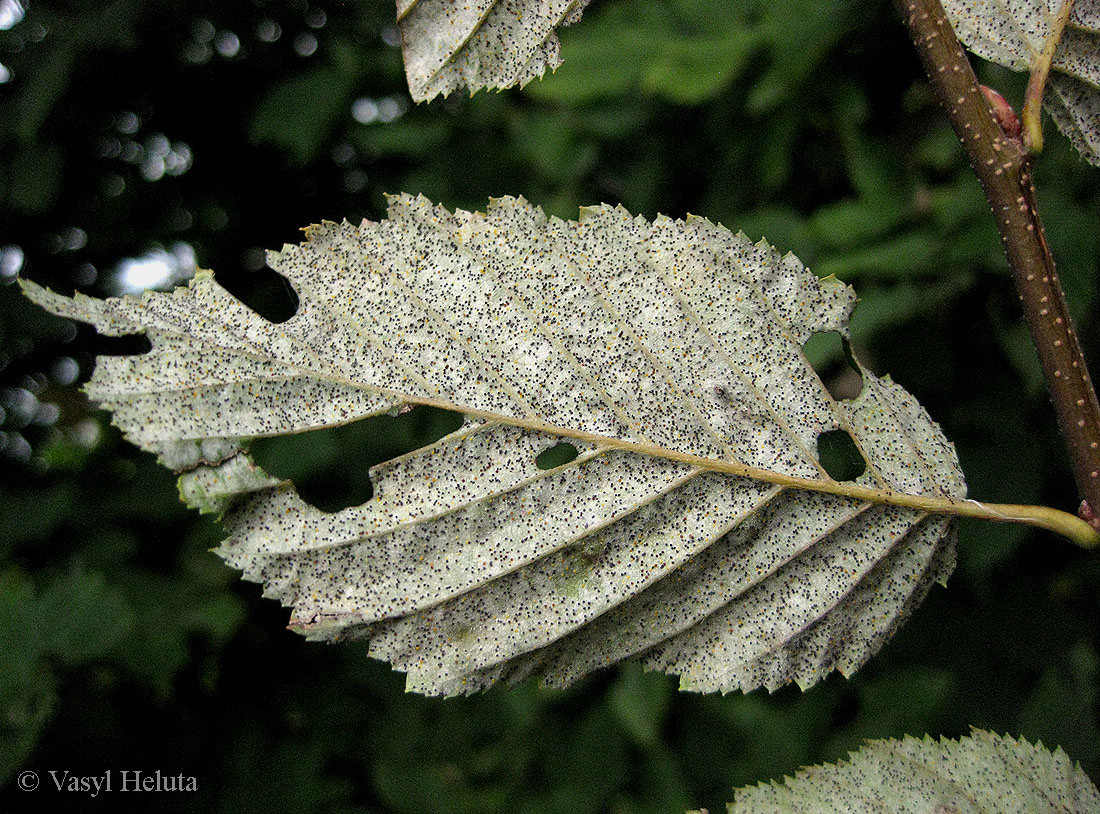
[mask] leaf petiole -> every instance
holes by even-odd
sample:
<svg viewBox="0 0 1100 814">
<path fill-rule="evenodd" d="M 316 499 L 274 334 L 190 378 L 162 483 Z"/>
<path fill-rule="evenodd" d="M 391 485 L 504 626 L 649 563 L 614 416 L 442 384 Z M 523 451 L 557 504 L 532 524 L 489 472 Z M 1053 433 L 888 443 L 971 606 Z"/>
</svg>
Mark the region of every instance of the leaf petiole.
<svg viewBox="0 0 1100 814">
<path fill-rule="evenodd" d="M 1025 147 L 1032 156 L 1042 151 L 1043 139 L 1041 119 L 1041 108 L 1044 91 L 1053 61 L 1054 56 L 1073 7 L 1073 0 L 1064 0 L 1058 13 L 1052 21 L 1052 27 L 1041 52 L 1033 57 L 1030 77 L 1021 114 Z"/>
<path fill-rule="evenodd" d="M 485 411 L 472 410 L 439 400 L 405 397 L 408 402 L 429 405 L 451 410 L 459 410 L 471 416 L 557 435 L 567 439 L 588 441 L 606 449 L 614 449 L 681 462 L 706 470 L 754 479 L 783 487 L 831 494 L 876 503 L 889 504 L 936 514 L 975 518 L 995 522 L 1026 524 L 1056 533 L 1085 549 L 1100 549 L 1100 532 L 1078 516 L 1054 508 L 1034 505 L 985 503 L 971 499 L 932 495 L 917 495 L 880 489 L 846 481 L 798 477 L 749 466 L 739 462 L 704 458 L 649 444 L 610 437 L 521 418 L 505 417 Z"/>
</svg>

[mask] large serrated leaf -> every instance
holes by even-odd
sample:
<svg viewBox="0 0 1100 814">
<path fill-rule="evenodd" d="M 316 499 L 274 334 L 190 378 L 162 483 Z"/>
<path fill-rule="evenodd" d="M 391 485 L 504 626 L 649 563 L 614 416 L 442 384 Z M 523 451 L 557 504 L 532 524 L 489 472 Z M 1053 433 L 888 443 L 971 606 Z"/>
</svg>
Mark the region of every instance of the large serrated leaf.
<svg viewBox="0 0 1100 814">
<path fill-rule="evenodd" d="M 524 84 L 561 65 L 557 28 L 577 22 L 589 0 L 471 0 L 459 3 L 452 0 L 397 0 L 397 13 L 407 80 L 414 101 L 428 101 L 440 94 L 446 95 L 463 86 L 472 92 L 486 88 L 501 89 Z"/>
<path fill-rule="evenodd" d="M 844 764 L 807 767 L 781 785 L 775 783 L 737 790 L 729 814 L 763 814 L 767 813 L 802 814 L 830 812 L 912 814 L 962 814 L 993 811 L 1003 814 L 1081 813 L 1100 811 L 1100 793 L 1081 769 L 1059 748 L 1052 753 L 1039 745 L 975 729 L 970 736 L 956 741 L 944 738 L 937 742 L 930 738 L 870 741 Z"/>
<path fill-rule="evenodd" d="M 583 210 L 579 222 L 552 219 L 521 199 L 493 200 L 485 213 L 449 212 L 420 198 L 393 197 L 385 221 L 310 227 L 306 244 L 270 254 L 270 264 L 292 281 L 301 302 L 296 316 L 277 326 L 254 314 L 203 272 L 186 289 L 119 299 L 67 298 L 26 283 L 27 294 L 53 312 L 92 322 L 104 333 L 147 333 L 153 349 L 143 356 L 101 358 L 87 389 L 132 440 L 181 473 L 181 494 L 199 509 L 222 512 L 229 533 L 221 556 L 293 610 L 292 626 L 316 639 L 370 636 L 372 654 L 409 673 L 409 688 L 435 694 L 467 692 L 533 674 L 562 685 L 607 664 L 634 656 L 700 690 L 810 685 L 835 668 L 848 675 L 874 653 L 935 581 L 945 582 L 955 559 L 951 518 L 928 510 L 921 495 L 956 504 L 966 491 L 953 449 L 920 405 L 899 386 L 863 370 L 863 391 L 851 402 L 832 399 L 801 350 L 817 331 L 846 332 L 855 294 L 837 279 L 818 280 L 795 259 L 701 219 L 648 221 L 607 206 Z M 330 515 L 305 503 L 290 484 L 267 476 L 247 457 L 247 439 L 339 424 L 417 404 L 444 406 L 467 415 L 458 432 L 373 470 L 374 498 Z M 866 461 L 855 483 L 833 481 L 818 458 L 819 436 L 847 431 Z M 535 460 L 565 439 L 579 451 L 574 461 L 542 470 Z"/>
<path fill-rule="evenodd" d="M 1053 68 L 1044 97 L 1044 105 L 1058 126 L 1085 158 L 1093 164 L 1100 165 L 1100 0 L 1076 0 L 1053 60 Z M 944 9 L 958 37 L 971 51 L 984 58 L 1018 71 L 1030 71 L 1034 57 L 1042 52 L 1055 18 L 1065 0 L 944 0 Z"/>
</svg>

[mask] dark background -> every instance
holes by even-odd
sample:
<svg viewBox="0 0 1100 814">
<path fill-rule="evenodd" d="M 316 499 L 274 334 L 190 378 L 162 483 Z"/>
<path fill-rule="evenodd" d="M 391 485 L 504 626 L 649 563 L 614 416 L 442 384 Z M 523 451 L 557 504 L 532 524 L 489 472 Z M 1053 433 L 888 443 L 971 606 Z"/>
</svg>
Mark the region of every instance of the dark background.
<svg viewBox="0 0 1100 814">
<path fill-rule="evenodd" d="M 720 810 L 732 786 L 781 777 L 802 765 L 841 758 L 865 738 L 965 734 L 972 725 L 1061 746 L 1099 779 L 1100 560 L 1046 533 L 963 521 L 957 570 L 873 661 L 849 680 L 835 674 L 810 690 L 708 697 L 676 692 L 676 679 L 625 667 L 604 672 L 563 693 L 531 685 L 446 701 L 403 694 L 403 677 L 368 659 L 362 645 L 321 646 L 283 630 L 288 614 L 207 551 L 220 541 L 216 522 L 182 508 L 170 473 L 126 443 L 80 392 L 97 355 L 141 348 L 47 316 L 21 298 L 16 274 L 65 292 L 114 293 L 133 258 L 191 257 L 264 315 L 284 319 L 296 307 L 290 287 L 263 266 L 263 249 L 300 239 L 299 227 L 324 219 L 382 217 L 385 192 L 422 193 L 451 207 L 483 208 L 488 197 L 519 193 L 555 214 L 575 218 L 578 205 L 607 201 L 644 215 L 698 213 L 794 252 L 814 270 L 854 283 L 862 300 L 852 326 L 863 363 L 912 390 L 956 443 L 974 498 L 1075 508 L 1075 492 L 987 206 L 922 78 L 904 30 L 886 0 L 789 0 L 782 2 L 599 0 L 563 38 L 564 68 L 519 92 L 460 94 L 415 108 L 407 101 L 391 2 L 37 1 L 0 42 L 0 229 L 0 809 L 134 810 L 269 812 L 671 812 L 698 805 Z M 1095 369 L 1100 268 L 1100 178 L 1048 124 L 1048 146 L 1037 167 L 1040 203 L 1063 281 Z M 448 416 L 419 412 L 267 445 L 260 459 L 320 505 L 345 505 L 365 498 L 367 468 L 445 429 Z M 197 777 L 198 794 L 57 796 L 46 773 L 52 769 L 94 774 L 131 768 Z M 983 76 L 1019 107 L 1024 78 L 982 65 Z M 813 349 L 824 378 L 843 376 L 839 347 Z M 42 775 L 38 792 L 19 792 L 13 780 L 26 768 Z"/>
</svg>

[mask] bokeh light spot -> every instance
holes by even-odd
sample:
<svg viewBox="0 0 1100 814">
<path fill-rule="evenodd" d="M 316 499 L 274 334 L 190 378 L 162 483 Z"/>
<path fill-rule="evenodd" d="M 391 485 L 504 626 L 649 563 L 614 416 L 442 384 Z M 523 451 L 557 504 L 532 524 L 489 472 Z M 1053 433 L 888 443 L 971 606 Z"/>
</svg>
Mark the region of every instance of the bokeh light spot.
<svg viewBox="0 0 1100 814">
<path fill-rule="evenodd" d="M 237 34 L 227 30 L 219 32 L 216 36 L 214 43 L 214 47 L 221 56 L 227 58 L 231 58 L 237 55 L 240 50 L 241 43 Z"/>
<path fill-rule="evenodd" d="M 353 102 L 351 111 L 354 119 L 361 124 L 367 124 L 375 121 L 378 117 L 379 112 L 378 107 L 374 100 L 368 97 L 362 97 L 357 99 Z"/>
<path fill-rule="evenodd" d="M 399 28 L 396 25 L 390 24 L 383 27 L 381 31 L 381 38 L 385 44 L 391 47 L 397 48 L 401 46 L 401 36 Z"/>
<path fill-rule="evenodd" d="M 112 280 L 112 291 L 117 294 L 137 293 L 147 289 L 167 290 L 179 283 L 194 276 L 196 270 L 194 249 L 188 244 L 180 242 L 175 244 L 170 252 L 160 248 L 154 249 L 139 257 L 126 259 L 120 262 Z"/>
<path fill-rule="evenodd" d="M 306 57 L 310 56 L 315 53 L 318 47 L 318 40 L 311 32 L 303 32 L 295 37 L 293 45 L 294 50 L 299 56 Z"/>
<path fill-rule="evenodd" d="M 19 245 L 6 245 L 0 249 L 0 282 L 9 283 L 13 281 L 18 275 L 22 269 L 25 261 L 25 254 Z"/>
<path fill-rule="evenodd" d="M 203 43 L 207 43 L 213 40 L 216 34 L 216 28 L 210 20 L 203 18 L 199 18 L 192 24 L 192 36 L 198 42 Z"/>
<path fill-rule="evenodd" d="M 0 30 L 9 30 L 23 20 L 25 16 L 25 10 L 23 4 L 17 0 L 0 0 Z"/>
<path fill-rule="evenodd" d="M 125 191 L 126 185 L 125 179 L 120 175 L 116 173 L 112 173 L 104 178 L 102 185 L 102 189 L 104 194 L 109 197 L 116 197 L 120 195 Z"/>
<path fill-rule="evenodd" d="M 357 193 L 362 191 L 367 185 L 369 179 L 367 173 L 360 169 L 351 169 L 344 174 L 343 185 L 345 190 L 350 193 Z"/>
<path fill-rule="evenodd" d="M 378 100 L 378 119 L 384 123 L 389 123 L 394 121 L 402 115 L 407 109 L 407 104 L 403 98 L 404 97 L 388 96 Z"/>
<path fill-rule="evenodd" d="M 256 38 L 264 42 L 271 43 L 275 42 L 280 38 L 282 33 L 281 28 L 277 22 L 268 18 L 260 20 L 256 25 L 255 32 Z"/>
<path fill-rule="evenodd" d="M 137 114 L 132 111 L 124 111 L 115 117 L 115 127 L 118 132 L 125 135 L 131 135 L 135 133 L 140 129 L 142 122 L 141 118 Z"/>
<path fill-rule="evenodd" d="M 70 356 L 62 356 L 55 360 L 51 368 L 50 375 L 55 383 L 62 386 L 66 386 L 75 382 L 80 372 L 79 364 Z"/>
</svg>

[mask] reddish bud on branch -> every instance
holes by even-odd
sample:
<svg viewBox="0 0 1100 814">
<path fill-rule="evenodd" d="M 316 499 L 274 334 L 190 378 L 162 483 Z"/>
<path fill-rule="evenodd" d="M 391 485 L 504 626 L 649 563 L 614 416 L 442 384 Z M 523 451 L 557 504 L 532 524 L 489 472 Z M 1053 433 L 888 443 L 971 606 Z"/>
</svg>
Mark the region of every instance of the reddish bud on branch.
<svg viewBox="0 0 1100 814">
<path fill-rule="evenodd" d="M 984 85 L 979 85 L 980 89 L 991 107 L 995 118 L 1006 136 L 1022 145 L 1022 125 L 1014 109 L 1000 93 Z"/>
</svg>

